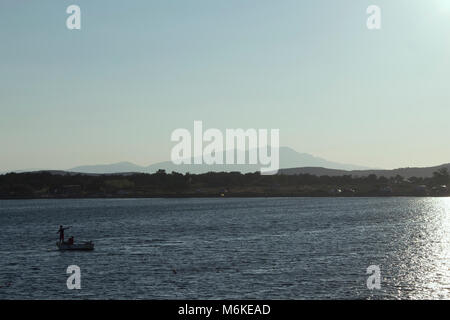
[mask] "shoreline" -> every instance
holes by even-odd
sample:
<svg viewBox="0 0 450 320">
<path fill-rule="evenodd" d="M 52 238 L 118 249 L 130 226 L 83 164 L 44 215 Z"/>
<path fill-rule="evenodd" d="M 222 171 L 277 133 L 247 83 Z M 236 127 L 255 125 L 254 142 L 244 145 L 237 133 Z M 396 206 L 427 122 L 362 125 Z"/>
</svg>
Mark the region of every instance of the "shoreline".
<svg viewBox="0 0 450 320">
<path fill-rule="evenodd" d="M 392 178 L 379 177 L 372 175 L 365 177 L 340 176 L 334 177 L 327 176 L 299 175 L 281 175 L 265 176 L 258 173 L 243 174 L 238 172 L 232 173 L 212 173 L 198 175 L 190 174 L 166 173 L 161 170 L 154 174 L 108 175 L 95 176 L 81 175 L 62 175 L 45 172 L 0 175 L 0 199 L 86 199 L 97 198 L 101 199 L 128 198 L 261 198 L 284 197 L 422 197 L 426 196 L 437 197 L 450 196 L 450 175 L 446 169 L 436 173 L 432 178 L 412 178 L 406 179 L 400 176 Z"/>
<path fill-rule="evenodd" d="M 220 196 L 214 195 L 168 195 L 160 194 L 158 195 L 149 195 L 141 196 L 137 195 L 123 196 L 74 196 L 57 197 L 53 196 L 49 197 L 38 197 L 34 196 L 26 197 L 21 196 L 19 197 L 0 197 L 0 201 L 3 200 L 69 200 L 96 199 L 100 200 L 107 199 L 157 199 L 155 198 L 164 199 L 196 199 L 213 198 L 217 199 L 234 198 L 446 198 L 450 197 L 449 195 L 411 195 L 407 194 L 399 195 L 354 195 L 350 196 L 342 195 L 294 195 L 290 194 L 268 195 L 252 195 L 248 194 Z"/>
</svg>

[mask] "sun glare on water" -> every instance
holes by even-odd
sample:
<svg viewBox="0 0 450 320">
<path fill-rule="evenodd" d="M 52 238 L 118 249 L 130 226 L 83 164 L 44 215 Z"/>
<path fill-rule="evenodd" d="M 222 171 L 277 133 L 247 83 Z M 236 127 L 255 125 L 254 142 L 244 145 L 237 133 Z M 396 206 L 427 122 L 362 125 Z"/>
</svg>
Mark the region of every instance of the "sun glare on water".
<svg viewBox="0 0 450 320">
<path fill-rule="evenodd" d="M 450 198 L 439 198 L 434 200 L 436 204 L 436 213 L 439 217 L 436 222 L 439 226 L 436 231 L 435 246 L 436 260 L 434 263 L 436 276 L 436 280 L 439 279 L 437 282 L 440 284 L 435 288 L 437 293 L 436 298 L 443 299 L 449 299 L 450 293 L 450 220 Z"/>
<path fill-rule="evenodd" d="M 406 264 L 407 268 L 400 266 L 399 269 L 409 276 L 399 276 L 403 279 L 395 285 L 400 288 L 399 297 L 407 297 L 407 299 L 450 299 L 450 198 L 425 198 L 417 201 L 417 205 L 421 208 L 421 214 L 415 216 L 416 221 L 411 224 L 411 227 L 418 226 L 411 235 L 410 245 L 403 253 L 402 260 L 413 262 L 410 264 Z M 405 288 L 409 288 L 405 292 L 401 291 Z"/>
</svg>

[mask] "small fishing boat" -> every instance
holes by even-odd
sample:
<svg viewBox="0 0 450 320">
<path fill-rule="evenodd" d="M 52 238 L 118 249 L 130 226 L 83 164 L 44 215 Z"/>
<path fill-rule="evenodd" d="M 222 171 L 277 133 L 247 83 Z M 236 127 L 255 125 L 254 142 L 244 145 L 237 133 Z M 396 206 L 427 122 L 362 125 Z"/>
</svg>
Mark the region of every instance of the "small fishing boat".
<svg viewBox="0 0 450 320">
<path fill-rule="evenodd" d="M 56 242 L 56 244 L 59 250 L 63 251 L 70 250 L 87 251 L 94 250 L 94 243 L 91 241 L 85 241 L 87 242 L 68 244 L 70 243 L 65 242 L 61 243 L 60 242 Z"/>
</svg>

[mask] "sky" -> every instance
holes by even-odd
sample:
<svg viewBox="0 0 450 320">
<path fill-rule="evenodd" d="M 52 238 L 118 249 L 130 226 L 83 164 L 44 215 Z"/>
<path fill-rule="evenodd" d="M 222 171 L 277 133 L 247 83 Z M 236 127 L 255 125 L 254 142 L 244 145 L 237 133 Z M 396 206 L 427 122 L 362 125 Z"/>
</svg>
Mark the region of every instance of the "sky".
<svg viewBox="0 0 450 320">
<path fill-rule="evenodd" d="M 143 165 L 169 160 L 172 147 L 171 134 L 177 128 L 193 129 L 193 120 L 202 120 L 205 128 L 280 129 L 280 145 L 334 161 L 378 168 L 437 165 L 450 162 L 449 133 L 450 105 L 449 77 L 450 73 L 450 0 L 343 0 L 311 1 L 289 0 L 231 0 L 223 1 L 197 0 L 95 1 L 89 0 L 51 1 L 1 0 L 0 6 L 0 171 L 40 168 L 49 169 L 66 169 L 81 165 L 128 161 Z M 73 3 L 81 7 L 81 30 L 68 30 L 66 8 Z M 366 8 L 374 4 L 381 8 L 382 30 L 368 30 Z"/>
</svg>

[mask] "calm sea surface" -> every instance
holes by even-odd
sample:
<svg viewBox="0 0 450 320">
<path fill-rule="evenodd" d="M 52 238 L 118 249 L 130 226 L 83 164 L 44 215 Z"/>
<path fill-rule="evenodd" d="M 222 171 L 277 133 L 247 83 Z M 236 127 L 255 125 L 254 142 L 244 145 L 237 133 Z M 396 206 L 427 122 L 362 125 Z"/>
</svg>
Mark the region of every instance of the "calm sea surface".
<svg viewBox="0 0 450 320">
<path fill-rule="evenodd" d="M 255 299 L 450 299 L 450 198 L 308 198 L 228 199 L 224 199 L 24 200 L 0 201 L 0 299 Z M 73 226 L 65 235 L 94 241 L 96 248 L 93 252 L 61 252 L 56 250 L 57 230 L 60 224 Z M 70 265 L 78 265 L 81 269 L 81 290 L 68 290 L 66 269 Z M 372 265 L 380 266 L 381 273 L 381 290 L 368 290 L 366 283 L 368 276 L 365 271 Z"/>
</svg>

